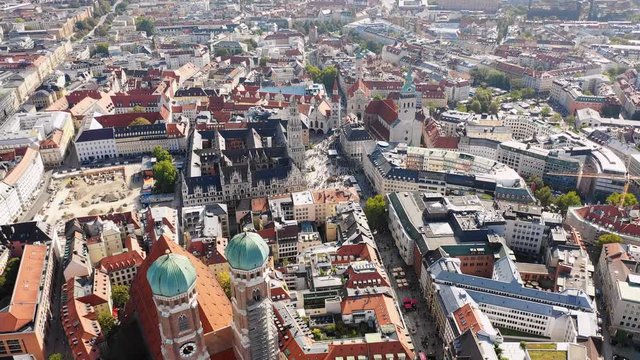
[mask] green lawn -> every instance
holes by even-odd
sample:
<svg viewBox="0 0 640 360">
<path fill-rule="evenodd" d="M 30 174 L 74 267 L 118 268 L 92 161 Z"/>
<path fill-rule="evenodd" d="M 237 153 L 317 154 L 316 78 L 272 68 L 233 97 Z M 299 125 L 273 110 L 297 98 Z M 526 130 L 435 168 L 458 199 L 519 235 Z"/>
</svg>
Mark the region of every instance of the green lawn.
<svg viewBox="0 0 640 360">
<path fill-rule="evenodd" d="M 556 344 L 550 343 L 527 343 L 525 348 L 532 350 L 556 350 Z"/>
<path fill-rule="evenodd" d="M 531 360 L 567 360 L 567 351 L 551 350 L 529 350 L 529 355 Z"/>
</svg>

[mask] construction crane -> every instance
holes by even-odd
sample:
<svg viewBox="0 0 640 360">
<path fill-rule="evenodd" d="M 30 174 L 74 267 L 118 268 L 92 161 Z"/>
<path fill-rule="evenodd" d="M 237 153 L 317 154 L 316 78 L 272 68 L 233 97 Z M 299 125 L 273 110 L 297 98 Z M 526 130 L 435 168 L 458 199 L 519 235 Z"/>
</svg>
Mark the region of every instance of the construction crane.
<svg viewBox="0 0 640 360">
<path fill-rule="evenodd" d="M 623 190 L 620 202 L 619 207 L 624 207 L 624 203 L 626 196 L 628 192 L 629 186 L 631 180 L 640 180 L 640 176 L 631 176 L 628 172 L 624 175 L 602 174 L 589 174 L 561 173 L 548 173 L 544 175 L 551 176 L 565 176 L 585 178 L 595 178 L 617 180 L 624 180 Z"/>
</svg>

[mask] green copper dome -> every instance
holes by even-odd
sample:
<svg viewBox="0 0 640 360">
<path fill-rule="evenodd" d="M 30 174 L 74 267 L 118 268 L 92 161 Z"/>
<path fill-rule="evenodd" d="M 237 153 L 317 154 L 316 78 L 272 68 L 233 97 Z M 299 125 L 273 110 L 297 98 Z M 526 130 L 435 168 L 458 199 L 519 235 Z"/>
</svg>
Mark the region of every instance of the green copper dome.
<svg viewBox="0 0 640 360">
<path fill-rule="evenodd" d="M 197 275 L 195 269 L 187 257 L 173 253 L 169 253 L 160 257 L 154 261 L 147 271 L 147 279 L 154 294 L 166 297 L 172 297 L 181 294 L 186 293 L 191 286 L 195 283 Z"/>
<path fill-rule="evenodd" d="M 259 234 L 251 232 L 242 232 L 233 237 L 228 244 L 225 251 L 225 255 L 231 268 L 238 270 L 249 271 L 262 266 L 267 260 L 269 253 L 269 248 L 266 242 Z"/>
</svg>

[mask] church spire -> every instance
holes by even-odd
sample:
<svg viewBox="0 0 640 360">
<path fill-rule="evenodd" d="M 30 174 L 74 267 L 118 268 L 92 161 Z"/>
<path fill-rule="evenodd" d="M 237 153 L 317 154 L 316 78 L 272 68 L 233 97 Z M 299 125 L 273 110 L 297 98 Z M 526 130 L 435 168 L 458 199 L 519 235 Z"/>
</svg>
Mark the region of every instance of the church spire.
<svg viewBox="0 0 640 360">
<path fill-rule="evenodd" d="M 404 93 L 414 93 L 415 91 L 415 86 L 413 82 L 413 78 L 412 69 L 411 66 L 407 71 L 405 77 L 405 82 L 403 86 L 402 91 Z"/>
</svg>

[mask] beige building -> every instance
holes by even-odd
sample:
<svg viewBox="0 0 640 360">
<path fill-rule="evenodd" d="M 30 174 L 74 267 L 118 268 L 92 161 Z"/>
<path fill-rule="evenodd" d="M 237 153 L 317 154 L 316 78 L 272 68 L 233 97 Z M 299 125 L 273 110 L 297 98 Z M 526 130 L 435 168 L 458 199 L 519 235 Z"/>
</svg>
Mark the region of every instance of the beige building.
<svg viewBox="0 0 640 360">
<path fill-rule="evenodd" d="M 612 335 L 620 331 L 632 336 L 636 341 L 640 340 L 640 285 L 640 273 L 636 270 L 640 261 L 640 247 L 635 245 L 614 243 L 603 245 L 598 265 L 598 269 L 602 285 L 603 298 L 605 303 L 604 307 L 608 313 L 609 323 L 609 329 Z"/>
<path fill-rule="evenodd" d="M 98 219 L 90 225 L 94 228 L 89 231 L 95 234 L 87 239 L 87 247 L 90 259 L 92 264 L 95 265 L 101 260 L 106 257 L 115 255 L 123 252 L 122 233 L 116 224 L 111 221 L 105 221 L 103 222 Z"/>
</svg>

